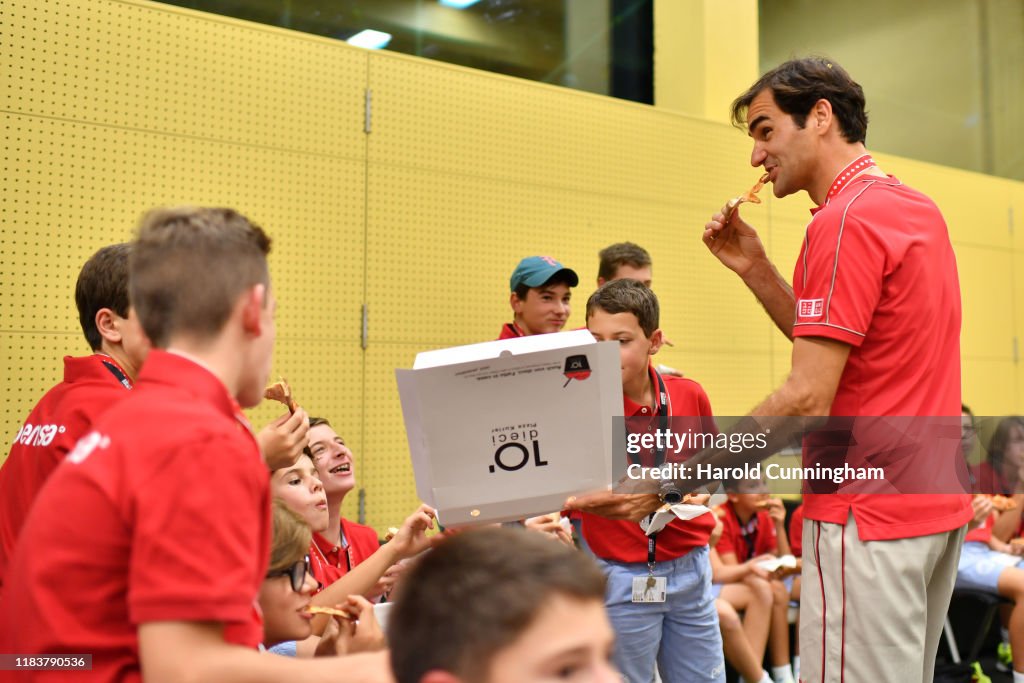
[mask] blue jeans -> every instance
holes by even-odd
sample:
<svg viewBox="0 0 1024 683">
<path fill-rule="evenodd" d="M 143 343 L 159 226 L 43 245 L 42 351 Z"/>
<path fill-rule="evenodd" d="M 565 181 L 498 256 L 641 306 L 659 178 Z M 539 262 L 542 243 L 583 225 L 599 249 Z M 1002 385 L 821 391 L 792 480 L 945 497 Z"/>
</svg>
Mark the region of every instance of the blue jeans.
<svg viewBox="0 0 1024 683">
<path fill-rule="evenodd" d="M 596 558 L 607 576 L 606 607 L 617 637 L 614 662 L 629 683 L 652 683 L 656 664 L 663 683 L 725 682 L 725 669 L 722 642 L 716 608 L 711 593 L 711 570 L 708 557 L 708 548 L 704 545 L 673 561 L 656 563 L 655 575 L 667 577 L 668 596 L 665 603 L 632 603 L 632 583 L 634 577 L 646 577 L 649 572 L 645 563 L 619 563 Z"/>
</svg>

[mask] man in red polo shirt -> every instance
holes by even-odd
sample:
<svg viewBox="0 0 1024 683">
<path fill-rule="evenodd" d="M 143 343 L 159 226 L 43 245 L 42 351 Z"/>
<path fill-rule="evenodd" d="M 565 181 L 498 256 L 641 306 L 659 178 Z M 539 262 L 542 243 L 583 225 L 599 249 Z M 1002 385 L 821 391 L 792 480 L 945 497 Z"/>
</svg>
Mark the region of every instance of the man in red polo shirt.
<svg viewBox="0 0 1024 683">
<path fill-rule="evenodd" d="M 571 288 L 577 286 L 579 279 L 576 273 L 549 256 L 533 256 L 522 259 L 510 277 L 510 304 L 514 315 L 513 322 L 504 324 L 498 339 L 503 339 L 562 331 L 571 313 Z"/>
<path fill-rule="evenodd" d="M 776 198 L 806 190 L 815 204 L 790 287 L 771 263 L 754 230 L 730 203 L 706 225 L 703 240 L 710 251 L 754 292 L 780 330 L 793 340 L 792 370 L 786 382 L 751 412 L 763 424 L 778 424 L 781 416 L 960 416 L 960 298 L 956 263 L 945 223 L 933 201 L 880 170 L 864 148 L 867 121 L 863 91 L 837 63 L 818 58 L 792 60 L 768 72 L 733 103 L 733 119 L 753 137 L 752 166 L 764 168 Z M 804 570 L 800 626 L 803 681 L 931 681 L 937 645 L 953 585 L 964 528 L 973 515 L 968 495 L 819 495 L 804 491 Z M 818 431 L 805 438 L 805 466 L 814 463 L 825 435 Z"/>
<path fill-rule="evenodd" d="M 7 565 L 32 502 L 54 469 L 62 462 L 79 438 L 88 432 L 100 414 L 128 394 L 150 346 L 129 304 L 128 271 L 129 243 L 103 247 L 87 261 L 80 272 L 75 289 L 75 300 L 83 333 L 94 354 L 88 356 L 64 358 L 64 380 L 48 391 L 31 412 L 18 433 L 0 474 L 0 588 L 3 584 Z"/>
<path fill-rule="evenodd" d="M 385 655 L 355 655 L 344 663 L 261 656 L 255 649 L 263 637 L 256 599 L 269 562 L 269 475 L 242 409 L 259 403 L 268 376 L 275 334 L 274 303 L 266 261 L 270 241 L 262 230 L 231 209 L 157 209 L 143 218 L 130 258 L 131 299 L 143 328 L 154 345 L 132 393 L 102 416 L 52 476 L 32 508 L 11 562 L 0 603 L 0 652 L 31 654 L 88 654 L 92 657 L 90 673 L 73 674 L 91 681 L 140 681 L 143 674 L 150 681 L 325 681 L 388 680 Z M 14 680 L 65 681 L 67 671 L 15 671 Z"/>
</svg>

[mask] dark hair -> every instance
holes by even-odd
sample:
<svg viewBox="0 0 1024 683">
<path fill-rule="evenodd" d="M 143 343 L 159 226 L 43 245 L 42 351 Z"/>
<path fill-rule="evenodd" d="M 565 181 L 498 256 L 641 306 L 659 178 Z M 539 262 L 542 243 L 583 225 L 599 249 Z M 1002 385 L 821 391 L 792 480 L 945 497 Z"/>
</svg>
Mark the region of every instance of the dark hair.
<svg viewBox="0 0 1024 683">
<path fill-rule="evenodd" d="M 746 113 L 755 97 L 765 89 L 770 90 L 778 107 L 791 116 L 796 125 L 802 129 L 805 125 L 807 116 L 817 101 L 824 99 L 829 101 L 844 138 L 851 143 L 865 143 L 868 120 L 863 90 L 840 65 L 824 57 L 810 57 L 788 61 L 766 73 L 732 103 L 731 111 L 733 123 L 746 131 Z"/>
<path fill-rule="evenodd" d="M 525 300 L 530 290 L 535 289 L 539 289 L 559 284 L 564 284 L 570 287 L 575 287 L 572 283 L 572 277 L 564 270 L 554 274 L 550 279 L 535 287 L 531 287 L 525 284 L 518 285 L 513 291 L 519 300 Z"/>
<path fill-rule="evenodd" d="M 611 314 L 628 313 L 635 315 L 643 332 L 648 338 L 658 329 L 660 322 L 660 313 L 658 299 L 652 290 L 636 280 L 625 279 L 608 281 L 591 295 L 586 304 L 586 317 L 588 321 L 596 308 Z"/>
<path fill-rule="evenodd" d="M 316 417 L 309 417 L 309 429 L 323 425 L 331 427 L 330 423 L 326 418 Z M 303 447 L 303 453 L 312 459 L 314 459 L 307 439 L 307 445 Z"/>
<path fill-rule="evenodd" d="M 142 218 L 130 261 L 131 299 L 143 328 L 155 347 L 166 347 L 173 335 L 185 331 L 207 339 L 220 332 L 229 317 L 238 297 L 247 289 L 257 284 L 270 285 L 266 257 L 270 249 L 270 240 L 262 229 L 231 208 L 184 208 L 155 209 Z"/>
<path fill-rule="evenodd" d="M 1001 475 L 1005 452 L 1009 442 L 1012 428 L 1016 426 L 1024 430 L 1024 417 L 1014 415 L 1005 417 L 999 421 L 989 441 L 988 458 L 993 468 Z M 995 493 L 1012 493 L 1012 491 L 998 491 Z"/>
<path fill-rule="evenodd" d="M 98 351 L 102 344 L 102 337 L 96 325 L 96 315 L 100 309 L 108 308 L 123 318 L 127 318 L 130 306 L 129 293 L 129 256 L 131 252 L 131 244 L 122 243 L 104 247 L 95 253 L 84 265 L 77 279 L 75 291 L 75 300 L 83 333 L 92 350 Z"/>
<path fill-rule="evenodd" d="M 519 638 L 555 594 L 583 600 L 604 600 L 605 577 L 591 558 L 537 532 L 505 528 L 486 528 L 462 532 L 445 540 L 418 561 L 399 587 L 387 630 L 392 668 L 398 683 L 418 683 L 427 671 L 444 670 L 468 681 L 485 680 L 493 655 Z"/>
<path fill-rule="evenodd" d="M 620 266 L 627 265 L 637 268 L 647 267 L 653 265 L 650 255 L 643 247 L 631 242 L 623 242 L 610 245 L 599 252 L 599 264 L 598 277 L 608 281 L 614 279 Z"/>
</svg>

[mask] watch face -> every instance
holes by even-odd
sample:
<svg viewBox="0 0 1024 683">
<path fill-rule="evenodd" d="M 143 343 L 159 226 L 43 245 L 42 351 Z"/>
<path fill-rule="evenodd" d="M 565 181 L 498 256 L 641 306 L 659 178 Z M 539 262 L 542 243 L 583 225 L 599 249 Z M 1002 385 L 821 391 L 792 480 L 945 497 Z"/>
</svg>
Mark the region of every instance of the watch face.
<svg viewBox="0 0 1024 683">
<path fill-rule="evenodd" d="M 682 492 L 678 489 L 674 487 L 670 487 L 668 488 L 664 488 L 660 493 L 660 498 L 663 503 L 673 505 L 681 502 L 683 498 Z"/>
</svg>

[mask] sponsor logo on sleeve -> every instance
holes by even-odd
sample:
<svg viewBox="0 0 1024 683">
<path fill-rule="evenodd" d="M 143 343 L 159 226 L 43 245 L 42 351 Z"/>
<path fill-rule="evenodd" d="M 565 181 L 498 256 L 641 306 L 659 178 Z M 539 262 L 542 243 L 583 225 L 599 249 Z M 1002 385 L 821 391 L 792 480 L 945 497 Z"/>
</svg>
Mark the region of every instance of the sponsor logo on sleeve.
<svg viewBox="0 0 1024 683">
<path fill-rule="evenodd" d="M 823 312 L 823 298 L 816 299 L 800 299 L 797 303 L 797 315 L 801 318 L 813 318 L 820 317 Z"/>
<path fill-rule="evenodd" d="M 102 449 L 106 449 L 110 444 L 110 438 L 98 432 L 93 431 L 80 439 L 67 457 L 68 461 L 74 464 L 79 464 L 85 461 L 97 448 Z"/>
<path fill-rule="evenodd" d="M 47 447 L 52 443 L 57 434 L 63 434 L 66 430 L 63 425 L 50 424 L 44 425 L 33 425 L 27 422 L 18 432 L 14 442 L 26 446 L 30 446 Z"/>
</svg>

